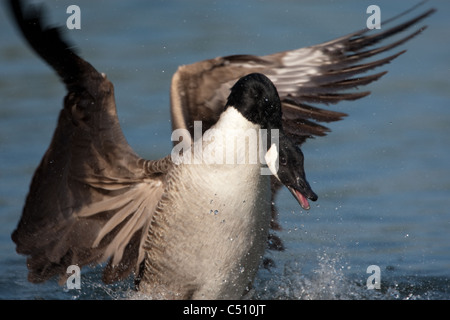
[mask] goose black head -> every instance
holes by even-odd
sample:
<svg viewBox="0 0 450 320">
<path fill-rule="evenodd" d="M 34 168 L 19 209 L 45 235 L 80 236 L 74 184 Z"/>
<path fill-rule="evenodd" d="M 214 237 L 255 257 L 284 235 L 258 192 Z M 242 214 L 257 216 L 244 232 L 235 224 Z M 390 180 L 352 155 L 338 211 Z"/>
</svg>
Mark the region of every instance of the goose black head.
<svg viewBox="0 0 450 320">
<path fill-rule="evenodd" d="M 226 107 L 232 106 L 240 112 L 247 120 L 260 125 L 262 129 L 268 129 L 268 134 L 273 129 L 278 130 L 278 143 L 273 144 L 269 147 L 265 156 L 266 162 L 273 175 L 275 175 L 282 184 L 285 185 L 299 203 L 305 210 L 310 208 L 308 200 L 316 201 L 318 197 L 312 190 L 306 178 L 304 168 L 304 157 L 300 148 L 283 132 L 282 123 L 282 115 L 281 102 L 276 88 L 272 82 L 264 75 L 257 73 L 253 73 L 239 79 L 232 88 L 227 103 Z"/>
<path fill-rule="evenodd" d="M 231 89 L 231 92 L 228 98 L 226 107 L 231 106 L 235 108 L 248 120 L 256 124 L 258 124 L 264 129 L 269 129 L 273 128 L 280 129 L 282 125 L 281 121 L 282 117 L 281 104 L 277 90 L 271 81 L 265 75 L 258 73 L 253 73 L 239 79 Z"/>
</svg>

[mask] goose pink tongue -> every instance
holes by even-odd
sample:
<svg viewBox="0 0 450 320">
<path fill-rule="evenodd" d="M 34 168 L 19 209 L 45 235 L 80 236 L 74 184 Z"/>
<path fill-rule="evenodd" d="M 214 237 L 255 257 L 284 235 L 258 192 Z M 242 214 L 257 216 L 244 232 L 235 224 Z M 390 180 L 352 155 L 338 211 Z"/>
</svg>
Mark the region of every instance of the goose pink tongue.
<svg viewBox="0 0 450 320">
<path fill-rule="evenodd" d="M 295 190 L 294 190 L 297 198 L 300 203 L 302 208 L 306 210 L 310 209 L 310 206 L 308 201 L 306 197 L 302 195 L 299 191 Z"/>
</svg>

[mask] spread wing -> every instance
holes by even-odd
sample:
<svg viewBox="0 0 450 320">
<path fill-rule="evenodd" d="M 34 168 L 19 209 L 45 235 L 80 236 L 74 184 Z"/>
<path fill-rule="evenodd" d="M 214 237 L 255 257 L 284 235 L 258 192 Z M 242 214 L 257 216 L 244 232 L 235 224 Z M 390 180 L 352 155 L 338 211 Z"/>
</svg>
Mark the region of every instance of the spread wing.
<svg viewBox="0 0 450 320">
<path fill-rule="evenodd" d="M 11 1 L 11 7 L 19 27 L 31 46 L 60 76 L 68 90 L 51 143 L 34 175 L 19 224 L 11 236 L 17 247 L 17 251 L 28 256 L 29 280 L 33 282 L 44 281 L 55 275 L 65 276 L 68 265 L 82 266 L 110 260 L 104 271 L 104 282 L 111 282 L 126 277 L 132 270 L 136 271 L 144 256 L 141 245 L 151 217 L 164 189 L 163 175 L 170 167 L 171 162 L 166 158 L 156 161 L 147 161 L 136 155 L 125 140 L 117 118 L 113 86 L 109 80 L 76 54 L 62 38 L 60 29 L 42 26 L 40 7 L 24 12 L 19 1 Z"/>
<path fill-rule="evenodd" d="M 282 101 L 283 119 L 284 130 L 300 145 L 309 137 L 325 135 L 329 130 L 322 124 L 339 120 L 346 114 L 314 106 L 318 104 L 332 104 L 342 101 L 359 99 L 368 95 L 369 91 L 359 92 L 354 89 L 379 79 L 386 71 L 364 75 L 363 74 L 390 62 L 405 51 L 400 51 L 386 57 L 380 57 L 381 54 L 397 47 L 422 32 L 426 27 L 422 26 L 397 40 L 389 42 L 390 38 L 416 25 L 436 10 L 432 9 L 395 26 L 385 29 L 388 23 L 398 19 L 417 7 L 417 5 L 391 19 L 383 21 L 383 29 L 378 33 L 367 28 L 321 44 L 264 56 L 244 55 L 236 55 L 212 59 L 180 67 L 173 77 L 171 91 L 173 129 L 180 128 L 188 129 L 192 132 L 194 121 L 203 121 L 201 129 L 206 130 L 216 122 L 224 106 L 231 87 L 239 78 L 252 72 L 260 72 L 269 77 L 276 86 Z"/>
</svg>

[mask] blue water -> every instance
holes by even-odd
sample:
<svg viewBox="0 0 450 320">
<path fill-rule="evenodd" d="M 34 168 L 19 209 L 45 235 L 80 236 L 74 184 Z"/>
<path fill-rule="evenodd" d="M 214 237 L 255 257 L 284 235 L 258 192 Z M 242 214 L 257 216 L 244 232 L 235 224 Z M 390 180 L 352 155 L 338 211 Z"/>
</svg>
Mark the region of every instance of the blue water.
<svg viewBox="0 0 450 320">
<path fill-rule="evenodd" d="M 303 211 L 287 191 L 281 192 L 277 201 L 284 230 L 278 233 L 286 243 L 286 252 L 268 254 L 277 264 L 271 271 L 261 270 L 255 280 L 255 299 L 450 299 L 450 43 L 449 1 L 431 1 L 425 7 L 435 6 L 439 11 L 425 22 L 430 26 L 424 33 L 401 47 L 409 51 L 386 67 L 390 72 L 370 88 L 372 95 L 356 102 L 341 103 L 331 108 L 350 114 L 344 120 L 330 125 L 332 131 L 327 137 L 310 140 L 303 146 L 307 175 L 319 199 L 308 212 Z M 239 53 L 266 54 L 319 43 L 365 27 L 367 1 L 197 1 L 109 1 L 47 1 L 51 21 L 64 26 L 68 16 L 65 9 L 72 3 L 81 7 L 81 30 L 67 31 L 68 35 L 84 57 L 113 81 L 121 125 L 130 144 L 139 155 L 151 159 L 170 153 L 169 88 L 171 76 L 179 65 L 219 56 Z M 50 141 L 64 94 L 64 88 L 50 69 L 32 53 L 14 28 L 4 10 L 0 10 L 0 299 L 110 299 L 137 298 L 131 289 L 131 281 L 108 286 L 99 281 L 100 268 L 82 270 L 82 290 L 68 290 L 53 281 L 38 285 L 27 283 L 26 258 L 17 254 L 10 237 L 19 219 L 32 175 Z M 413 1 L 378 1 L 383 20 L 417 3 Z M 381 289 L 367 290 L 366 283 L 369 265 L 380 266 Z"/>
</svg>

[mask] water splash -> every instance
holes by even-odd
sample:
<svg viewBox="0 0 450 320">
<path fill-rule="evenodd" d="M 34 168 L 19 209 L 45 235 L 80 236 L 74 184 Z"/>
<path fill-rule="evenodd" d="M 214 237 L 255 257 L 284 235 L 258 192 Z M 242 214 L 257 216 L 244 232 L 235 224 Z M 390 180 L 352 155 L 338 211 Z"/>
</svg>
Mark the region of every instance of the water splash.
<svg viewBox="0 0 450 320">
<path fill-rule="evenodd" d="M 321 300 L 355 299 L 355 291 L 361 290 L 359 284 L 348 281 L 344 273 L 347 266 L 341 262 L 340 256 L 332 257 L 325 253 L 318 257 L 318 266 L 310 273 L 303 273 L 302 264 L 297 261 L 289 261 L 284 265 L 281 273 L 274 273 L 270 272 L 270 277 L 259 277 L 255 283 L 255 292 L 254 299 L 280 299 Z"/>
<path fill-rule="evenodd" d="M 295 261 L 287 261 L 279 272 L 260 272 L 255 282 L 253 299 L 260 300 L 420 300 L 447 299 L 450 292 L 450 279 L 445 277 L 390 275 L 392 276 L 383 276 L 381 290 L 371 290 L 367 289 L 365 280 L 366 274 L 354 274 L 342 255 L 331 255 L 327 253 L 322 253 L 317 256 L 317 266 L 311 271 L 303 272 L 302 263 Z"/>
</svg>

